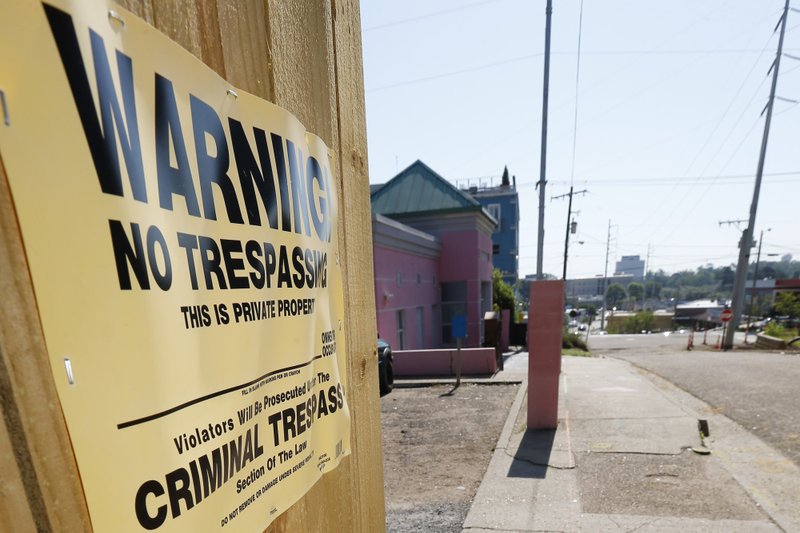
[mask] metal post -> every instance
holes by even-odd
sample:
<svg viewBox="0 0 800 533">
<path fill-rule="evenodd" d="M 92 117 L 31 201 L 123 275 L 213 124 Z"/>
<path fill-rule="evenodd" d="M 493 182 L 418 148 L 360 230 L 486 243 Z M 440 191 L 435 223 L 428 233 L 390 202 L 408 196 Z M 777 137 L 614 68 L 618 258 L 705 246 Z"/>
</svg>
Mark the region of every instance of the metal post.
<svg viewBox="0 0 800 533">
<path fill-rule="evenodd" d="M 760 235 L 757 256 L 753 278 L 752 291 L 749 306 L 745 332 L 745 343 L 747 343 L 747 338 L 749 331 L 753 311 L 756 288 L 757 278 L 760 260 L 760 256 L 763 239 L 764 230 L 761 230 Z"/>
<path fill-rule="evenodd" d="M 456 367 L 456 381 L 455 388 L 458 388 L 460 386 L 461 372 L 461 347 L 462 341 L 461 337 L 457 337 L 457 344 Z"/>
<path fill-rule="evenodd" d="M 603 309 L 601 315 L 601 331 L 603 331 L 605 327 L 605 317 L 607 302 L 606 298 L 607 284 L 607 279 L 608 261 L 610 245 L 610 234 L 611 222 L 609 218 L 608 226 L 607 241 L 607 245 L 605 261 L 605 266 L 602 289 Z"/>
<path fill-rule="evenodd" d="M 549 86 L 550 52 L 551 30 L 552 0 L 547 0 L 546 12 L 545 48 L 544 61 L 543 94 L 542 127 L 541 142 L 540 175 L 540 181 L 536 184 L 539 188 L 538 236 L 537 249 L 537 270 L 536 276 L 539 280 L 543 279 L 543 255 L 544 233 L 544 219 L 546 172 L 547 127 Z"/>
<path fill-rule="evenodd" d="M 737 326 L 740 322 L 743 308 L 743 299 L 747 272 L 749 264 L 750 248 L 752 243 L 760 189 L 764 166 L 770 126 L 774 104 L 775 95 L 789 7 L 789 0 L 786 0 L 780 24 L 781 27 L 776 58 L 773 64 L 773 75 L 769 99 L 767 105 L 765 123 L 749 217 L 748 225 L 744 232 L 740 246 L 740 250 L 736 273 L 732 307 L 733 315 L 725 335 L 723 345 L 724 349 L 729 349 L 733 347 L 734 334 Z"/>
</svg>

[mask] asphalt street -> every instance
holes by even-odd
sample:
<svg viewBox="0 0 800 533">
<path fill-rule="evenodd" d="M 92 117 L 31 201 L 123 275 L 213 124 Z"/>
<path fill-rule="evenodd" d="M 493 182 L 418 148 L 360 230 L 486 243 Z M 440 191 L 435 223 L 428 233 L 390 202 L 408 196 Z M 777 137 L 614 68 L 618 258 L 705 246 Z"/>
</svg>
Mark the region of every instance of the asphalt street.
<svg viewBox="0 0 800 533">
<path fill-rule="evenodd" d="M 615 335 L 595 336 L 590 338 L 590 347 L 595 354 L 624 359 L 667 380 L 705 402 L 718 412 L 733 420 L 768 443 L 800 467 L 800 355 L 787 353 L 738 350 L 724 352 L 711 350 L 705 347 L 687 351 L 687 334 Z"/>
</svg>

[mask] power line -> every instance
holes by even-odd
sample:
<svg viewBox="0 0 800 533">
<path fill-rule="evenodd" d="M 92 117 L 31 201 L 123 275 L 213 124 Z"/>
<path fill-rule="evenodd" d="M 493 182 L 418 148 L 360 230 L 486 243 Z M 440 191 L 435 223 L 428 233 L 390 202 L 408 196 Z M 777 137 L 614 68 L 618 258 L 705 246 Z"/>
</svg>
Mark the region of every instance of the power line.
<svg viewBox="0 0 800 533">
<path fill-rule="evenodd" d="M 737 184 L 735 183 L 749 184 L 755 175 L 751 174 L 734 174 L 711 176 L 682 176 L 654 177 L 610 178 L 588 178 L 592 186 L 641 186 L 645 187 L 652 186 L 684 185 L 688 186 L 697 184 L 686 182 L 690 180 L 697 182 L 711 181 L 716 183 L 720 180 L 728 180 L 719 183 Z M 782 172 L 764 173 L 764 177 L 780 177 L 795 176 L 798 178 L 781 180 L 770 180 L 771 183 L 792 183 L 800 180 L 800 170 Z M 530 187 L 536 184 L 523 180 L 518 180 L 517 187 Z M 564 180 L 560 181 L 548 180 L 550 185 L 569 185 L 568 181 Z M 464 178 L 468 180 L 477 178 Z"/>
<path fill-rule="evenodd" d="M 580 72 L 581 47 L 582 35 L 582 23 L 584 2 L 581 0 L 579 15 L 578 37 L 576 66 L 575 89 L 574 122 L 573 123 L 573 137 L 572 156 L 570 176 L 570 184 L 572 187 L 574 180 L 574 175 L 577 141 L 579 92 Z"/>
<path fill-rule="evenodd" d="M 541 57 L 544 53 L 533 53 L 510 58 L 445 72 L 436 75 L 414 78 L 376 87 L 368 88 L 364 92 L 377 92 L 394 88 L 422 83 L 496 67 Z M 675 50 L 661 51 L 655 50 L 645 51 L 612 51 L 580 52 L 584 55 L 692 55 L 739 54 L 759 53 L 759 50 L 742 49 L 730 50 Z M 551 52 L 551 55 L 576 55 L 578 52 Z"/>
<path fill-rule="evenodd" d="M 485 0 L 483 1 L 474 3 L 443 10 L 426 14 L 390 22 L 376 25 L 361 29 L 363 33 L 385 28 L 392 27 L 435 17 L 484 5 L 497 2 L 499 0 Z"/>
<path fill-rule="evenodd" d="M 457 70 L 442 73 L 430 76 L 403 81 L 377 87 L 366 89 L 366 93 L 377 92 L 398 87 L 416 84 L 476 71 L 513 63 L 518 62 L 537 57 L 543 56 L 543 53 L 536 53 L 484 64 Z"/>
<path fill-rule="evenodd" d="M 713 129 L 709 134 L 701 147 L 696 153 L 690 164 L 686 167 L 686 171 L 689 171 L 709 144 L 714 135 L 718 130 L 741 93 L 759 63 L 764 52 L 767 48 L 772 39 L 774 34 L 771 34 L 759 53 L 750 69 L 740 84 L 736 92 L 730 101 L 722 115 Z M 701 174 L 702 176 L 717 156 L 744 116 L 754 98 L 760 91 L 765 80 L 762 80 L 758 87 L 744 107 L 742 112 L 729 130 L 727 134 L 705 166 Z M 676 208 L 688 198 L 689 194 L 683 194 Z M 656 212 L 647 216 L 650 218 L 661 210 L 663 203 L 656 207 Z M 667 195 L 671 195 L 680 183 L 676 183 Z M 697 184 L 698 180 L 692 180 L 691 186 L 693 187 Z M 675 226 L 669 236 L 670 236 L 677 230 L 677 226 Z M 679 178 L 679 182 L 687 180 L 687 177 Z M 655 232 L 647 239 L 652 240 Z M 695 203 L 690 212 L 696 207 L 697 203 Z M 667 238 L 660 240 L 667 240 Z"/>
<path fill-rule="evenodd" d="M 703 13 L 687 25 L 672 33 L 658 44 L 655 50 L 637 51 L 583 52 L 583 55 L 615 54 L 620 55 L 643 55 L 683 53 L 707 53 L 711 54 L 724 52 L 729 53 L 763 53 L 763 49 L 741 49 L 731 50 L 727 52 L 723 50 L 659 50 L 660 47 L 665 45 L 694 26 L 704 22 L 722 8 L 718 7 Z M 463 159 L 460 167 L 467 167 L 476 159 L 495 150 L 500 146 L 505 146 L 507 140 L 515 137 L 535 125 L 538 121 L 531 121 L 526 123 L 521 127 L 499 138 L 491 144 Z M 608 80 L 617 80 L 620 73 L 629 71 L 639 61 L 638 57 L 625 63 L 621 68 L 609 71 L 600 80 L 583 87 L 582 93 L 590 93 L 599 87 Z M 767 14 L 761 19 L 754 21 L 750 28 L 755 27 L 780 11 L 776 10 Z M 556 110 L 568 104 L 568 99 L 551 107 Z M 551 55 L 566 54 L 572 54 L 577 52 L 551 52 Z"/>
</svg>

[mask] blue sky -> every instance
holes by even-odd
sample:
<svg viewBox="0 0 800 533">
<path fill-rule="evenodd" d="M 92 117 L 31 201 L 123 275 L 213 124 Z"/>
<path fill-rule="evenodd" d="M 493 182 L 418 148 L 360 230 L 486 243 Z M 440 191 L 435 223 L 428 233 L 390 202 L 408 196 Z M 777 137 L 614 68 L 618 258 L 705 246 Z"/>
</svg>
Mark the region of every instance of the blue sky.
<svg viewBox="0 0 800 533">
<path fill-rule="evenodd" d="M 571 236 L 568 277 L 592 276 L 604 272 L 608 220 L 612 223 L 609 272 L 620 255 L 649 255 L 648 268 L 672 272 L 712 263 L 717 266 L 736 263 L 742 226 L 718 224 L 722 221 L 748 218 L 764 121 L 759 115 L 768 100 L 770 81 L 766 74 L 775 56 L 779 34 L 773 33 L 784 4 L 779 0 L 684 1 L 584 0 L 579 77 L 576 84 L 580 0 L 554 0 L 553 14 L 545 225 L 544 272 L 561 275 L 568 202 L 549 199 L 575 189 L 589 192 L 574 198 L 578 233 Z M 540 159 L 545 0 L 475 0 L 386 2 L 363 0 L 361 4 L 370 183 L 382 183 L 419 158 L 451 182 L 461 184 L 498 180 L 505 165 L 516 178 L 521 204 L 520 275 L 535 273 Z M 800 254 L 800 148 L 800 105 L 778 99 L 775 106 L 755 231 L 766 230 L 762 253 Z M 792 100 L 800 100 L 800 61 L 783 56 L 777 95 Z M 789 12 L 784 52 L 800 57 L 800 13 Z"/>
</svg>

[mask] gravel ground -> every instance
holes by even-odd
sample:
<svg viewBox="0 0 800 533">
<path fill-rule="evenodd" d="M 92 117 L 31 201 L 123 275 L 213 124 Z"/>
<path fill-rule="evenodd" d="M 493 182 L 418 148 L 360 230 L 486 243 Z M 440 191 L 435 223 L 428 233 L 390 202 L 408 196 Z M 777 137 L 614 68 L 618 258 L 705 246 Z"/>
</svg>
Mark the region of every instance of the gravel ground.
<svg viewBox="0 0 800 533">
<path fill-rule="evenodd" d="M 388 533 L 459 532 L 489 462 L 519 385 L 495 384 L 463 384 L 451 396 L 447 394 L 452 387 L 440 385 L 412 388 L 398 388 L 381 399 L 385 494 Z"/>
</svg>

